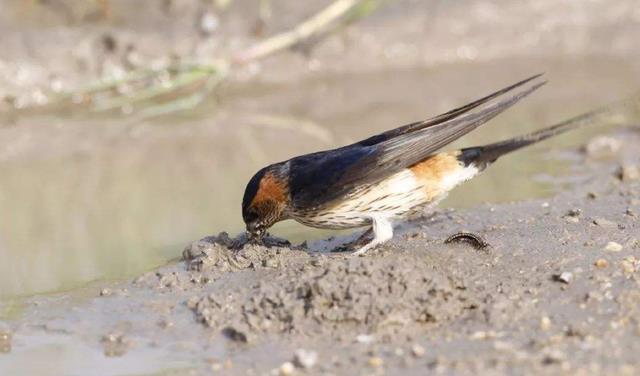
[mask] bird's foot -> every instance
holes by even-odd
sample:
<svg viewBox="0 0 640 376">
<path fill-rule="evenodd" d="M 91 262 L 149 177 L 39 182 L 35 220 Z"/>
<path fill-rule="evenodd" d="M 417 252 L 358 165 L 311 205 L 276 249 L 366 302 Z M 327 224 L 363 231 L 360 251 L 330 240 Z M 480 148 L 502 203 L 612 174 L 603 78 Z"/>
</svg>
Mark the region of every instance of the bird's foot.
<svg viewBox="0 0 640 376">
<path fill-rule="evenodd" d="M 352 256 L 360 256 L 365 254 L 369 250 L 389 240 L 393 237 L 393 230 L 392 223 L 385 217 L 379 214 L 371 215 L 372 227 L 361 235 L 357 240 L 348 245 L 352 249 L 359 246 L 362 246 L 350 255 Z"/>
<path fill-rule="evenodd" d="M 366 252 L 376 247 L 382 243 L 380 242 L 379 242 L 374 239 L 374 240 L 363 246 L 358 249 L 350 254 L 349 256 L 353 257 L 364 256 Z"/>
<path fill-rule="evenodd" d="M 454 234 L 447 238 L 443 243 L 448 244 L 455 242 L 464 242 L 472 245 L 475 249 L 480 250 L 484 250 L 490 248 L 490 244 L 485 241 L 482 237 L 476 234 L 467 232 L 459 232 Z"/>
<path fill-rule="evenodd" d="M 359 249 L 372 241 L 373 234 L 373 230 L 370 228 L 363 233 L 355 240 L 344 244 L 337 247 L 331 251 L 332 253 L 337 252 L 350 252 Z"/>
<path fill-rule="evenodd" d="M 370 249 L 374 247 L 376 245 L 366 245 L 355 251 L 350 254 L 351 257 L 355 257 L 362 256 Z"/>
<path fill-rule="evenodd" d="M 352 252 L 347 256 L 353 257 L 362 256 L 369 250 L 375 247 L 381 243 L 375 240 L 377 239 L 371 237 L 372 231 L 371 229 L 364 233 L 357 239 L 349 243 L 339 246 L 331 252 Z"/>
<path fill-rule="evenodd" d="M 373 239 L 361 248 L 356 251 L 352 253 L 352 256 L 361 256 L 365 254 L 368 250 L 374 248 L 379 245 L 389 240 L 393 237 L 393 229 L 392 224 L 387 217 L 378 214 L 376 215 L 372 215 L 372 226 L 371 230 L 373 234 Z M 367 233 L 360 237 L 363 238 Z"/>
</svg>

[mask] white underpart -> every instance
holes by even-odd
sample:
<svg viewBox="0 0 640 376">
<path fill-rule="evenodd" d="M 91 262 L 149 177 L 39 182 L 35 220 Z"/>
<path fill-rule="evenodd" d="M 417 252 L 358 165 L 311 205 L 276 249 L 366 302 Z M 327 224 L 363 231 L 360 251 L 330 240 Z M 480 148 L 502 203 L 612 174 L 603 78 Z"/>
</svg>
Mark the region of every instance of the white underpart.
<svg viewBox="0 0 640 376">
<path fill-rule="evenodd" d="M 433 207 L 446 196 L 448 192 L 456 186 L 478 174 L 479 170 L 476 166 L 471 165 L 466 167 L 461 167 L 444 176 L 440 176 L 438 181 L 427 181 L 419 179 L 410 169 L 404 169 L 373 186 L 364 187 L 365 191 L 356 191 L 352 193 L 352 198 L 344 200 L 337 206 L 320 211 L 311 216 L 305 215 L 301 216 L 291 215 L 294 220 L 309 226 L 323 228 L 342 229 L 371 226 L 374 234 L 374 240 L 357 251 L 355 255 L 363 254 L 373 247 L 385 242 L 393 237 L 393 222 L 404 219 L 409 215 L 427 207 Z"/>
<path fill-rule="evenodd" d="M 367 217 L 374 214 L 378 216 L 386 217 L 391 220 L 400 218 L 399 213 L 405 212 L 409 210 L 425 200 L 425 193 L 420 189 L 420 185 L 414 174 L 407 170 L 403 170 L 378 183 L 378 187 L 367 194 L 358 199 L 359 202 L 368 202 L 369 204 L 353 208 L 354 214 Z M 378 199 L 383 195 L 388 195 L 386 199 Z M 369 208 L 365 212 L 360 212 L 362 208 Z"/>
<path fill-rule="evenodd" d="M 369 250 L 389 240 L 393 237 L 393 221 L 400 218 L 402 213 L 410 211 L 417 205 L 425 200 L 425 195 L 418 182 L 414 174 L 407 169 L 393 175 L 381 183 L 380 190 L 375 191 L 370 194 L 370 198 L 366 196 L 362 199 L 372 201 L 372 208 L 368 213 L 371 220 L 374 239 L 356 251 L 351 255 L 356 256 L 364 255 Z M 378 192 L 386 192 L 392 195 L 389 200 L 377 200 L 372 196 L 380 194 Z M 395 209 L 387 209 L 386 207 L 395 205 L 399 207 Z M 394 199 L 393 196 L 402 197 L 402 199 Z"/>
<path fill-rule="evenodd" d="M 387 190 L 391 192 L 396 192 L 400 193 L 409 192 L 415 188 L 418 184 L 417 180 L 414 175 L 408 170 L 402 170 L 402 171 L 393 175 L 388 179 L 384 181 Z"/>
<path fill-rule="evenodd" d="M 394 175 L 383 182 L 389 192 L 397 193 L 399 195 L 408 193 L 408 197 L 402 201 L 405 207 L 395 211 L 374 211 L 370 215 L 374 237 L 372 241 L 353 253 L 353 256 L 363 255 L 369 250 L 389 240 L 393 237 L 393 220 L 397 218 L 400 211 L 409 210 L 417 204 L 415 203 L 424 201 L 424 191 L 415 189 L 420 185 L 414 175 L 408 169 Z M 438 188 L 443 193 L 434 201 L 433 205 L 446 196 L 447 193 L 458 185 L 470 179 L 479 173 L 479 169 L 475 165 L 470 165 L 443 177 Z M 384 207 L 381 203 L 378 207 Z"/>
<path fill-rule="evenodd" d="M 459 170 L 446 176 L 442 179 L 441 186 L 441 190 L 448 192 L 454 188 L 458 185 L 470 179 L 478 174 L 479 170 L 477 167 L 472 164 Z"/>
</svg>

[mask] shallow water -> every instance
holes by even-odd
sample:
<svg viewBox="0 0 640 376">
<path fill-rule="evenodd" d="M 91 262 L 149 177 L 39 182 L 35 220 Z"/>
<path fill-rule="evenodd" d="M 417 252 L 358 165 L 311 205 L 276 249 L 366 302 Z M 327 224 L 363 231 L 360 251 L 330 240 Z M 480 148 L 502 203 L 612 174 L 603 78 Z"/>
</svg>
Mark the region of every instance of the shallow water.
<svg viewBox="0 0 640 376">
<path fill-rule="evenodd" d="M 111 375 L 117 374 L 142 375 L 179 375 L 187 373 L 194 367 L 194 359 L 175 359 L 170 349 L 150 348 L 140 346 L 129 351 L 126 357 L 111 357 L 104 355 L 97 345 L 93 347 L 79 341 L 65 334 L 51 334 L 45 335 L 22 336 L 15 339 L 18 350 L 12 352 L 10 358 L 0 356 L 0 370 L 7 375 L 68 375 L 72 374 Z"/>
<path fill-rule="evenodd" d="M 247 180 L 260 167 L 292 156 L 349 143 L 376 132 L 432 116 L 544 69 L 551 83 L 486 126 L 461 140 L 457 145 L 475 145 L 533 130 L 630 94 L 639 85 L 638 67 L 628 62 L 596 57 L 580 60 L 578 69 L 573 60 L 515 59 L 485 63 L 447 65 L 434 69 L 421 69 L 342 76 L 318 76 L 291 86 L 256 82 L 224 88 L 219 98 L 185 116 L 146 120 L 23 114 L 0 126 L 0 215 L 0 296 L 6 297 L 72 288 L 97 279 L 119 278 L 145 271 L 179 256 L 183 246 L 192 240 L 220 231 L 241 232 L 240 200 Z M 569 182 L 579 182 L 580 163 L 552 150 L 559 145 L 573 147 L 601 130 L 591 127 L 506 157 L 480 177 L 456 190 L 441 206 L 463 207 L 485 202 L 502 202 L 553 195 Z M 325 236 L 330 232 L 309 229 L 290 222 L 275 227 L 273 233 L 296 241 Z"/>
</svg>

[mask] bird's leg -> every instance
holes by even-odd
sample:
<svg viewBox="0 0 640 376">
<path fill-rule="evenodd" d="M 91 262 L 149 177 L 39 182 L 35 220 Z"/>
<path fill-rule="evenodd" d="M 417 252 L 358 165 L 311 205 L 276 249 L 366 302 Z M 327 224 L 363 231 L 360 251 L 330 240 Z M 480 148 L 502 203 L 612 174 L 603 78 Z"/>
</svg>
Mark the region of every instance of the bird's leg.
<svg viewBox="0 0 640 376">
<path fill-rule="evenodd" d="M 367 244 L 362 247 L 356 251 L 351 254 L 354 256 L 359 256 L 365 254 L 368 250 L 373 248 L 389 240 L 393 237 L 393 226 L 391 222 L 385 217 L 381 215 L 375 215 L 371 216 L 372 222 L 372 228 L 374 236 L 372 240 Z"/>
</svg>

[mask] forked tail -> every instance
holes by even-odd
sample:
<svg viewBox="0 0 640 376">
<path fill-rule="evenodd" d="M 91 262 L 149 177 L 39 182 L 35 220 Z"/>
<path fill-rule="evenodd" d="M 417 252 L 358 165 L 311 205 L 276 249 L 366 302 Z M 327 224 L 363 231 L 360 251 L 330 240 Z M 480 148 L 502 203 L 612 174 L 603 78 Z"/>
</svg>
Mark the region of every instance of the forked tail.
<svg viewBox="0 0 640 376">
<path fill-rule="evenodd" d="M 505 154 L 547 139 L 565 132 L 594 122 L 597 116 L 610 111 L 610 107 L 605 107 L 578 116 L 544 129 L 510 139 L 482 146 L 466 148 L 461 150 L 461 155 L 457 158 L 467 165 L 473 164 L 477 167 L 482 170 Z"/>
</svg>

